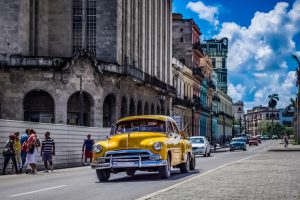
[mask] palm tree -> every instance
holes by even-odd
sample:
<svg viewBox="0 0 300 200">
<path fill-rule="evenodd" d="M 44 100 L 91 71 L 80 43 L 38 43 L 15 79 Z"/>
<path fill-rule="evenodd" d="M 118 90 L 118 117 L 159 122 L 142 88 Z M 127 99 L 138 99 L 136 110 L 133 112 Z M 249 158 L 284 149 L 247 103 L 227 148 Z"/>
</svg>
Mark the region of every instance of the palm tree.
<svg viewBox="0 0 300 200">
<path fill-rule="evenodd" d="M 291 109 L 295 110 L 296 106 L 296 102 L 295 99 L 291 98 L 290 98 L 290 103 L 287 107 L 286 109 L 289 110 L 293 110 Z"/>
<path fill-rule="evenodd" d="M 278 94 L 275 93 L 268 96 L 269 99 L 268 106 L 268 107 L 272 109 L 272 135 L 274 134 L 273 131 L 273 126 L 274 116 L 273 111 L 277 104 L 277 100 L 278 102 L 279 100 Z"/>
</svg>

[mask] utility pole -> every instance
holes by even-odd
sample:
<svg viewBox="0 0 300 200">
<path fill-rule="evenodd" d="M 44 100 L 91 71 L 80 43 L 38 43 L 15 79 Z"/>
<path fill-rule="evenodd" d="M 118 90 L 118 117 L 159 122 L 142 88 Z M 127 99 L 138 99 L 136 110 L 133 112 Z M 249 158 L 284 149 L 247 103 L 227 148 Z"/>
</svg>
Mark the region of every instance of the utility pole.
<svg viewBox="0 0 300 200">
<path fill-rule="evenodd" d="M 79 125 L 82 126 L 83 126 L 83 98 L 82 83 L 82 76 L 80 76 L 80 97 L 79 95 L 80 104 L 79 109 L 80 107 L 79 111 L 80 109 L 79 118 Z"/>
</svg>

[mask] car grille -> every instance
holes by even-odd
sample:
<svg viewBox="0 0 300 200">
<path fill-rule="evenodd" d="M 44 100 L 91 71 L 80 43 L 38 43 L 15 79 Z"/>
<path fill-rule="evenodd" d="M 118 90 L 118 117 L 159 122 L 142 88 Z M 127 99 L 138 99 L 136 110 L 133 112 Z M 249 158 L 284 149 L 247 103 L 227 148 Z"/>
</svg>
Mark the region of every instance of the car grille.
<svg viewBox="0 0 300 200">
<path fill-rule="evenodd" d="M 111 158 L 115 161 L 125 161 L 138 160 L 141 158 L 142 162 L 144 160 L 149 160 L 151 155 L 153 155 L 150 151 L 144 150 L 121 150 L 119 151 L 110 151 L 106 153 L 105 157 L 107 157 Z M 108 161 L 110 160 L 108 159 L 107 159 Z"/>
</svg>

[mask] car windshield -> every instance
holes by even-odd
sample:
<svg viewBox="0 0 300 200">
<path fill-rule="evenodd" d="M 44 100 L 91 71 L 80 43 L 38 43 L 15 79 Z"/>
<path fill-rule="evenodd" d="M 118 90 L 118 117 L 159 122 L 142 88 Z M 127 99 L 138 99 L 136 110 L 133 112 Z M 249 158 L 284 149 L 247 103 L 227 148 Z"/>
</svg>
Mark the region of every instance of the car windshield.
<svg viewBox="0 0 300 200">
<path fill-rule="evenodd" d="M 240 138 L 234 138 L 233 137 L 232 142 L 243 142 L 244 140 Z"/>
<path fill-rule="evenodd" d="M 199 144 L 203 143 L 204 143 L 204 142 L 203 138 L 190 138 L 191 143 L 201 143 Z"/>
<path fill-rule="evenodd" d="M 160 132 L 165 133 L 166 131 L 166 126 L 164 121 L 157 120 L 153 119 L 141 119 L 143 120 L 140 120 L 124 121 L 117 124 L 115 134 L 119 134 L 131 132 Z"/>
</svg>

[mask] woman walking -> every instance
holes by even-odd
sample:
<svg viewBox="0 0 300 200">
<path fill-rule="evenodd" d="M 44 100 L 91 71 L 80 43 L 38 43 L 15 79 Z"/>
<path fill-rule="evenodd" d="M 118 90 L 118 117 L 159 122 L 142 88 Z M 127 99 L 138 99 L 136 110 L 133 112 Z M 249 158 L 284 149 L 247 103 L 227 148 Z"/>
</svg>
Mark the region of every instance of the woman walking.
<svg viewBox="0 0 300 200">
<path fill-rule="evenodd" d="M 4 165 L 2 174 L 4 176 L 7 165 L 8 164 L 10 160 L 12 160 L 15 170 L 16 173 L 18 173 L 18 170 L 15 155 L 14 144 L 15 136 L 14 134 L 10 134 L 9 136 L 9 140 L 6 143 L 3 151 L 4 161 Z"/>
</svg>

